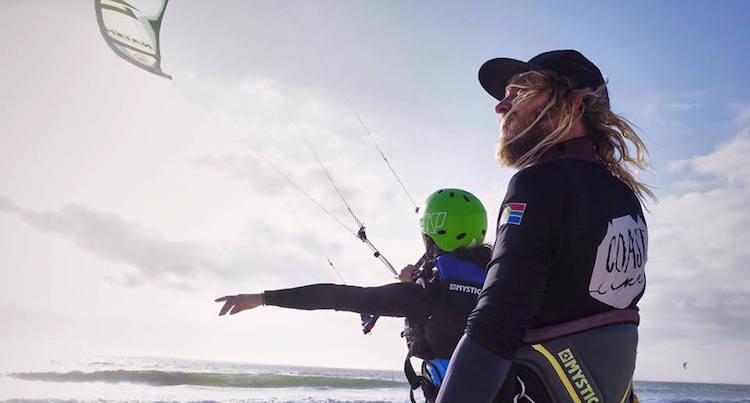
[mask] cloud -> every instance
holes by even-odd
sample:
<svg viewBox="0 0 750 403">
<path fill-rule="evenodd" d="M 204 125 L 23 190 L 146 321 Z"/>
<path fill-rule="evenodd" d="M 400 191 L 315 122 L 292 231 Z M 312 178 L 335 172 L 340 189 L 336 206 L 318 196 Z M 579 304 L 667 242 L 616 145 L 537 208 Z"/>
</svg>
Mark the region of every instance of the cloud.
<svg viewBox="0 0 750 403">
<path fill-rule="evenodd" d="M 737 126 L 741 126 L 750 123 L 750 103 L 733 103 L 729 106 L 735 111 L 736 115 L 734 122 Z"/>
<path fill-rule="evenodd" d="M 665 197 L 653 209 L 649 220 L 650 238 L 649 282 L 642 306 L 648 314 L 648 326 L 664 336 L 742 338 L 750 337 L 750 277 L 746 276 L 747 265 L 750 260 L 750 215 L 748 211 L 750 198 L 750 126 L 740 131 L 730 142 L 718 146 L 712 153 L 687 160 L 675 161 L 667 165 L 674 171 L 682 172 L 684 177 L 679 179 L 673 188 L 682 188 L 683 192 Z"/>
<path fill-rule="evenodd" d="M 692 162 L 692 164 L 696 172 L 712 175 L 722 178 L 728 181 L 730 185 L 746 186 L 750 186 L 750 163 L 748 163 L 748 156 L 750 156 L 750 126 L 742 131 L 730 142 L 722 145 L 714 152 L 708 155 L 695 158 Z"/>
<path fill-rule="evenodd" d="M 263 162 L 259 157 L 253 156 L 224 153 L 226 154 L 206 154 L 193 158 L 191 161 L 195 167 L 202 168 L 208 168 L 223 172 L 234 179 L 246 181 L 256 190 L 262 190 L 269 193 L 278 193 L 278 186 L 272 186 L 274 174 L 272 166 Z"/>
<path fill-rule="evenodd" d="M 695 192 L 703 192 L 733 186 L 742 187 L 750 184 L 750 164 L 747 163 L 747 159 L 750 154 L 750 126 L 740 131 L 729 142 L 719 145 L 711 154 L 696 156 L 691 158 L 671 161 L 665 164 L 665 171 L 674 177 L 663 185 L 663 189 L 671 195 L 680 195 Z"/>
<path fill-rule="evenodd" d="M 702 104 L 697 102 L 670 102 L 666 104 L 670 110 L 674 112 L 685 112 L 702 108 Z"/>
<path fill-rule="evenodd" d="M 16 213 L 20 211 L 20 208 L 10 199 L 2 195 L 0 195 L 0 211 L 2 211 L 8 213 Z"/>
<path fill-rule="evenodd" d="M 703 98 L 702 92 L 698 91 L 678 93 L 661 93 L 657 92 L 646 95 L 640 100 L 640 110 L 644 121 L 640 124 L 651 124 L 656 126 L 659 131 L 680 132 L 683 136 L 694 131 L 695 127 L 686 123 L 686 114 L 698 114 L 703 109 L 704 104 L 698 100 Z"/>
<path fill-rule="evenodd" d="M 312 203 L 320 203 L 326 210 L 347 214 L 345 207 L 337 196 L 330 182 L 327 178 L 327 173 L 319 166 L 310 166 L 311 162 L 303 163 L 285 162 L 283 170 L 280 164 L 273 162 L 259 154 L 250 150 L 241 153 L 207 154 L 192 158 L 193 165 L 199 168 L 209 168 L 227 174 L 230 178 L 248 183 L 254 190 L 265 197 L 293 193 L 306 199 Z M 340 181 L 340 172 L 331 172 L 329 169 L 329 173 L 338 178 L 334 182 L 345 197 L 347 202 L 358 199 L 364 194 L 362 190 L 352 185 L 343 185 Z M 311 196 L 312 191 L 323 189 L 315 196 Z M 352 170 L 342 170 L 342 172 L 351 174 Z M 344 180 L 350 179 L 344 174 Z"/>
<path fill-rule="evenodd" d="M 7 197 L 0 195 L 0 211 L 18 216 L 24 222 L 42 231 L 64 237 L 91 254 L 114 264 L 114 268 L 104 277 L 115 285 L 134 287 L 151 283 L 174 288 L 191 289 L 198 280 L 209 278 L 235 280 L 240 278 L 269 276 L 297 278 L 306 274 L 293 273 L 287 269 L 309 265 L 308 257 L 317 252 L 309 244 L 293 243 L 295 253 L 275 253 L 271 245 L 280 239 L 289 236 L 293 239 L 297 235 L 281 233 L 278 229 L 260 225 L 263 236 L 250 240 L 254 245 L 240 245 L 235 249 L 229 250 L 225 247 L 194 241 L 178 241 L 165 239 L 155 231 L 114 214 L 100 212 L 77 204 L 70 204 L 57 211 L 35 212 L 19 206 Z"/>
<path fill-rule="evenodd" d="M 222 141 L 202 141 L 183 154 L 192 167 L 203 170 L 197 176 L 195 170 L 178 171 L 183 165 L 176 165 L 172 174 L 181 176 L 196 175 L 191 181 L 197 188 L 214 179 L 215 171 L 248 185 L 251 195 L 243 189 L 235 193 L 216 193 L 209 200 L 227 198 L 226 206 L 235 206 L 237 197 L 243 197 L 244 213 L 252 217 L 246 225 L 252 227 L 239 235 L 240 244 L 212 243 L 195 239 L 168 239 L 157 222 L 151 227 L 127 219 L 127 217 L 73 203 L 57 210 L 35 211 L 20 206 L 0 194 L 0 210 L 18 216 L 26 223 L 45 232 L 68 238 L 73 244 L 106 262 L 106 273 L 103 274 L 110 283 L 130 288 L 150 284 L 187 288 L 207 277 L 229 281 L 264 276 L 277 283 L 298 283 L 307 279 L 311 281 L 333 280 L 322 254 L 330 255 L 337 265 L 362 268 L 359 272 L 342 273 L 352 281 L 375 281 L 384 277 L 368 267 L 376 265 L 367 247 L 336 224 L 285 181 L 263 159 L 280 168 L 296 183 L 351 229 L 357 230 L 346 208 L 331 185 L 321 167 L 324 165 L 360 219 L 368 226 L 368 232 L 375 243 L 392 259 L 394 254 L 406 255 L 403 239 L 419 239 L 413 236 L 415 227 L 408 219 L 413 209 L 404 200 L 398 200 L 397 212 L 389 211 L 397 199 L 405 199 L 351 112 L 341 105 L 307 89 L 294 89 L 285 95 L 294 100 L 294 117 L 286 109 L 269 81 L 249 78 L 244 83 L 229 85 L 208 77 L 182 82 L 178 90 L 205 108 L 206 116 L 215 122 L 197 128 L 212 127 L 205 137 Z M 205 186 L 215 192 L 225 192 L 233 186 Z M 320 158 L 321 165 L 307 144 L 308 140 Z M 217 231 L 218 225 L 210 226 L 209 231 Z"/>
<path fill-rule="evenodd" d="M 683 175 L 677 182 L 690 182 L 694 184 L 703 184 L 712 189 L 723 186 L 732 185 L 742 186 L 750 184 L 750 166 L 746 159 L 750 152 L 750 127 L 741 130 L 730 142 L 719 145 L 712 153 L 687 159 L 670 161 L 666 165 L 666 172 Z M 669 187 L 675 184 L 670 182 Z"/>
<path fill-rule="evenodd" d="M 675 160 L 671 161 L 666 164 L 666 168 L 667 172 L 677 172 L 682 171 L 690 167 L 691 161 L 692 160 L 686 159 L 682 160 Z"/>
<path fill-rule="evenodd" d="M 269 80 L 257 80 L 249 77 L 240 85 L 230 85 L 210 78 L 192 81 L 181 88 L 198 104 L 205 105 L 208 100 L 212 110 L 211 114 L 218 127 L 231 133 L 239 146 L 234 150 L 210 150 L 190 160 L 194 167 L 222 173 L 235 180 L 244 182 L 261 197 L 290 199 L 295 208 L 312 208 L 310 215 L 324 216 L 326 225 L 335 224 L 310 200 L 309 196 L 352 229 L 356 230 L 353 218 L 327 176 L 331 175 L 338 189 L 359 219 L 369 224 L 390 220 L 383 206 L 401 205 L 407 214 L 413 211 L 403 193 L 364 131 L 358 118 L 340 97 L 331 99 L 319 91 L 308 88 L 281 89 L 283 97 L 274 89 L 280 86 Z M 377 116 L 362 116 L 371 130 L 377 134 L 378 122 Z M 390 146 L 382 139 L 377 139 L 387 153 Z M 394 163 L 400 174 L 405 174 L 405 168 Z M 393 145 L 393 149 L 402 150 L 402 145 Z M 388 222 L 388 227 L 395 227 L 396 222 Z"/>
<path fill-rule="evenodd" d="M 697 91 L 678 94 L 670 93 L 653 93 L 644 97 L 642 103 L 642 112 L 647 115 L 658 115 L 666 113 L 680 113 L 697 110 L 702 108 L 703 104 L 697 100 L 702 96 L 702 92 Z"/>
</svg>

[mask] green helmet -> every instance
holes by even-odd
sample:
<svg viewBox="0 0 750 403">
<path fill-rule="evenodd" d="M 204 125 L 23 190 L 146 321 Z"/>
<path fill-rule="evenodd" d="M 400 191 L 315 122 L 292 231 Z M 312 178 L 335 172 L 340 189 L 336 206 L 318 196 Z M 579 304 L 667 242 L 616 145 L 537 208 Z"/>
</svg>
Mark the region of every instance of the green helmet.
<svg viewBox="0 0 750 403">
<path fill-rule="evenodd" d="M 477 197 L 463 189 L 441 189 L 431 194 L 426 200 L 419 219 L 422 233 L 430 237 L 440 249 L 446 252 L 452 252 L 459 248 L 483 243 L 486 234 L 487 224 L 487 214 L 485 208 Z"/>
</svg>

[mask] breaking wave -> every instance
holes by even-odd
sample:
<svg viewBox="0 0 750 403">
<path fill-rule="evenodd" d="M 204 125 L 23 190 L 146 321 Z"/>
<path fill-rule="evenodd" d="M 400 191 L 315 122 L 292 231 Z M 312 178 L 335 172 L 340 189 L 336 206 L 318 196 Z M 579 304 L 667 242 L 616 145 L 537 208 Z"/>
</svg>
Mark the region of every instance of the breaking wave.
<svg viewBox="0 0 750 403">
<path fill-rule="evenodd" d="M 270 374 L 212 373 L 147 370 L 111 370 L 87 372 L 76 371 L 66 372 L 24 372 L 12 373 L 8 375 L 22 380 L 56 382 L 93 382 L 116 383 L 137 383 L 155 386 L 167 386 L 186 385 L 235 388 L 285 388 L 298 387 L 354 389 L 387 388 L 403 387 L 405 383 L 391 380 L 304 375 Z"/>
</svg>

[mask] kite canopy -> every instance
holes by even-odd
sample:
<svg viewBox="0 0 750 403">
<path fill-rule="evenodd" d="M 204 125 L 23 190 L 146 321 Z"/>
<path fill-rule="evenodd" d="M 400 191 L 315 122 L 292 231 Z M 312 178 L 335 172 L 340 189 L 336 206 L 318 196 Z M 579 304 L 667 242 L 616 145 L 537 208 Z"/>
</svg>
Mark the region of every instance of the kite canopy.
<svg viewBox="0 0 750 403">
<path fill-rule="evenodd" d="M 161 57 L 159 45 L 159 32 L 162 19 L 168 0 L 95 0 L 95 7 L 99 28 L 106 42 L 117 55 L 131 63 L 150 72 L 171 80 L 171 76 L 163 72 L 161 68 Z"/>
</svg>

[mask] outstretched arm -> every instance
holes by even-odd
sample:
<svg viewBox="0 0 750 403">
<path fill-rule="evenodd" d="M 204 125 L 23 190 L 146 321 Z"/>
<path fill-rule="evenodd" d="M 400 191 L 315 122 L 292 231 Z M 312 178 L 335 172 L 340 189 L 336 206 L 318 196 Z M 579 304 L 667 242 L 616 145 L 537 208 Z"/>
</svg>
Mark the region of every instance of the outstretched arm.
<svg viewBox="0 0 750 403">
<path fill-rule="evenodd" d="M 317 284 L 287 289 L 267 291 L 262 294 L 243 294 L 219 298 L 215 302 L 225 302 L 219 315 L 239 313 L 243 310 L 254 308 L 262 304 L 304 310 L 329 309 L 396 317 L 411 316 L 429 308 L 432 304 L 433 294 L 416 284 L 403 282 L 376 287 L 360 287 L 330 284 Z"/>
</svg>

